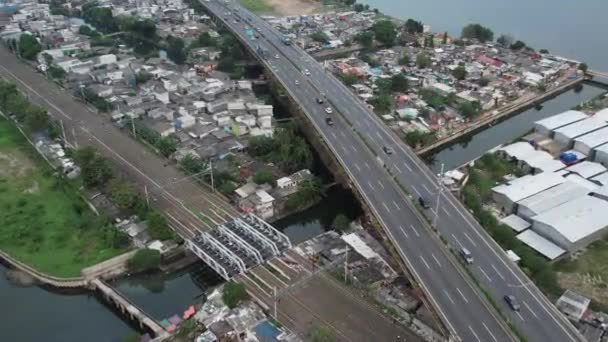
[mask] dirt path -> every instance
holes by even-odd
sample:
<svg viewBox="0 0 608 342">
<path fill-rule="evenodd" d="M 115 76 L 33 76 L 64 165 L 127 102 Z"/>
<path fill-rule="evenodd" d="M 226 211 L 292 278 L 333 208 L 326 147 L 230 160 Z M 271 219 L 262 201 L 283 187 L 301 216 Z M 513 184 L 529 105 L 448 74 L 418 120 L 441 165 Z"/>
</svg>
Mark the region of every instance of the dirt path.
<svg viewBox="0 0 608 342">
<path fill-rule="evenodd" d="M 279 15 L 285 16 L 294 15 L 310 14 L 318 11 L 321 5 L 319 1 L 311 0 L 264 0 L 264 2 L 273 7 L 274 11 Z"/>
</svg>

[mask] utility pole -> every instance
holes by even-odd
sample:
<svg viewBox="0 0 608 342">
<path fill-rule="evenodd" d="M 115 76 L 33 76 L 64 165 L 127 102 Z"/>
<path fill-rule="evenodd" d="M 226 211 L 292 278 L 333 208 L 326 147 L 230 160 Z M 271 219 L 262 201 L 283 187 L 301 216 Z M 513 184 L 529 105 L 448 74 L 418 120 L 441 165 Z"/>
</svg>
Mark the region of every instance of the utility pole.
<svg viewBox="0 0 608 342">
<path fill-rule="evenodd" d="M 148 207 L 150 206 L 149 199 L 149 195 L 147 185 L 144 185 L 144 189 L 145 193 L 146 201 Z"/>
<path fill-rule="evenodd" d="M 210 169 L 211 183 L 212 191 L 215 192 L 214 182 L 213 167 L 212 160 L 209 161 L 210 165 Z"/>
<path fill-rule="evenodd" d="M 68 143 L 66 136 L 65 130 L 63 122 L 63 120 L 60 120 L 60 123 L 62 134 L 63 139 L 65 144 L 69 144 Z"/>
<path fill-rule="evenodd" d="M 346 252 L 344 266 L 344 282 L 347 283 L 348 271 L 348 254 L 349 250 L 347 247 Z"/>
<path fill-rule="evenodd" d="M 442 162 L 441 167 L 441 171 L 439 175 L 439 188 L 437 192 L 437 196 L 436 203 L 435 213 L 433 221 L 433 225 L 435 228 L 437 224 L 439 205 L 440 201 L 442 192 L 443 191 L 443 187 L 441 183 L 442 181 L 444 170 L 444 165 Z"/>
<path fill-rule="evenodd" d="M 132 115 L 130 115 L 131 120 L 132 132 L 133 135 L 135 139 L 137 139 L 137 135 L 134 123 L 134 120 Z"/>
<path fill-rule="evenodd" d="M 74 147 L 77 149 L 78 147 L 77 139 L 76 136 L 75 129 L 76 128 L 72 127 L 72 131 Z"/>
<path fill-rule="evenodd" d="M 277 311 L 277 289 L 275 285 L 273 288 L 274 306 L 274 317 L 277 321 L 278 320 Z"/>
</svg>

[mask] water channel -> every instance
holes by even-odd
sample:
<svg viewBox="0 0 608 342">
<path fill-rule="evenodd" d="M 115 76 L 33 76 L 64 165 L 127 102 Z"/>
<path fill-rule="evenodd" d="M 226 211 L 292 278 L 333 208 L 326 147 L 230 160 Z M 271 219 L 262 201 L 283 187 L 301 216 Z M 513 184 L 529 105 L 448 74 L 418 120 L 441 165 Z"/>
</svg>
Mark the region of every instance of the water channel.
<svg viewBox="0 0 608 342">
<path fill-rule="evenodd" d="M 12 341 L 27 342 L 34 341 L 65 342 L 76 341 L 99 342 L 117 341 L 137 331 L 129 323 L 124 321 L 109 308 L 95 297 L 85 292 L 62 293 L 39 287 L 19 287 L 10 283 L 4 275 L 8 268 L 0 264 L 0 341 Z M 141 275 L 119 280 L 113 283 L 118 290 L 155 318 L 162 319 L 183 311 L 191 304 L 203 300 L 208 290 L 221 283 L 221 279 L 200 262 L 186 269 L 172 274 L 160 273 Z M 335 215 L 342 213 L 353 219 L 359 215 L 360 209 L 352 193 L 336 185 L 328 190 L 326 196 L 322 202 L 301 213 L 296 214 L 274 223 L 276 227 L 286 232 L 296 244 L 320 233 L 329 227 Z"/>
</svg>

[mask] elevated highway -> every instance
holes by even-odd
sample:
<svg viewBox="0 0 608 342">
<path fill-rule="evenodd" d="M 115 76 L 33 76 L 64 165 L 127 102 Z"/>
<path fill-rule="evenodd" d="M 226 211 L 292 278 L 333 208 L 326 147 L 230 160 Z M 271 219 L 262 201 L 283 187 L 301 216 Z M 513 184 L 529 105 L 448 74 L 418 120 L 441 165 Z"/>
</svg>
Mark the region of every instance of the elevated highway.
<svg viewBox="0 0 608 342">
<path fill-rule="evenodd" d="M 420 285 L 454 339 L 466 341 L 512 341 L 513 336 L 504 324 L 506 319 L 531 341 L 584 341 L 582 337 L 520 269 L 507 258 L 505 253 L 487 234 L 458 200 L 442 187 L 430 169 L 347 88 L 300 48 L 284 44 L 280 33 L 258 17 L 236 4 L 214 0 L 201 2 L 213 16 L 224 23 L 279 81 L 295 102 L 299 104 L 317 130 L 318 134 L 339 161 L 355 187 L 387 233 L 407 267 Z M 505 316 L 504 321 L 488 303 L 447 249 L 457 250 L 464 246 L 475 256 L 475 263 L 466 267 L 494 300 Z M 522 304 L 522 310 L 517 312 L 511 310 L 501 299 L 506 295 L 515 295 Z M 426 199 L 431 208 L 420 213 L 412 204 L 419 197 Z M 244 34 L 245 27 L 252 27 L 260 33 L 260 38 L 253 40 Z M 327 106 L 332 107 L 334 125 L 326 124 Z M 435 220 L 437 230 L 448 246 L 441 242 L 428 223 Z M 321 97 L 327 102 L 322 105 L 315 100 Z M 258 54 L 259 50 L 266 50 L 267 54 Z"/>
</svg>

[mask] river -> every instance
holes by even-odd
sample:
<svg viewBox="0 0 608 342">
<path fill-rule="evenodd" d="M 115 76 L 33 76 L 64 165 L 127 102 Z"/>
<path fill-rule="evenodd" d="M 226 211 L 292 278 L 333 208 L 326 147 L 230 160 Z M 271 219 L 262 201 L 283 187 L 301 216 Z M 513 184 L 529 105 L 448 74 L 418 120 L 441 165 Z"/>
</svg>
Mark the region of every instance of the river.
<svg viewBox="0 0 608 342">
<path fill-rule="evenodd" d="M 38 287 L 18 287 L 8 282 L 3 273 L 8 269 L 0 264 L 0 341 L 31 342 L 37 341 L 64 342 L 78 341 L 99 342 L 120 341 L 123 337 L 138 332 L 97 299 L 86 292 L 61 293 Z M 221 278 L 202 263 L 198 263 L 186 269 L 172 274 L 158 273 L 134 276 L 116 281 L 111 285 L 156 319 L 162 319 L 183 311 L 191 304 L 204 300 L 206 293 L 215 286 L 221 283 Z M 328 190 L 326 196 L 322 202 L 303 212 L 276 222 L 274 226 L 285 232 L 295 244 L 317 235 L 327 229 L 337 214 L 342 213 L 354 219 L 362 212 L 352 193 L 336 185 Z"/>
<path fill-rule="evenodd" d="M 501 34 L 508 34 L 525 42 L 537 50 L 544 48 L 555 54 L 587 62 L 592 69 L 608 72 L 608 43 L 606 36 L 608 25 L 606 18 L 608 11 L 608 0 L 582 0 L 574 1 L 552 0 L 418 0 L 359 0 L 371 7 L 401 19 L 413 18 L 431 26 L 431 30 L 435 32 L 448 31 L 451 36 L 459 36 L 463 26 L 469 23 L 479 23 L 492 29 L 496 38 Z"/>
</svg>

